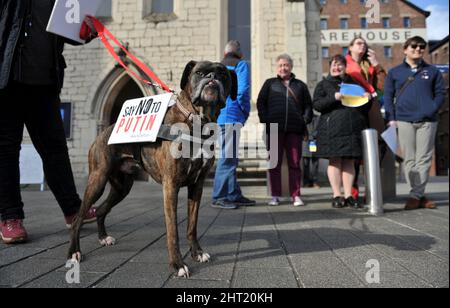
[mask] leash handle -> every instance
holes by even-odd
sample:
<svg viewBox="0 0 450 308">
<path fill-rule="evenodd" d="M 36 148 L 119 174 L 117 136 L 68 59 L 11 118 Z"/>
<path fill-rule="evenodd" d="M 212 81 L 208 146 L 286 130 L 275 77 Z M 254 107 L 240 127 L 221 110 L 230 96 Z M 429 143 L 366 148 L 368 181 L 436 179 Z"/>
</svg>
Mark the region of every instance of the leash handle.
<svg viewBox="0 0 450 308">
<path fill-rule="evenodd" d="M 169 93 L 175 93 L 175 91 L 171 89 L 163 82 L 162 82 L 152 70 L 128 51 L 108 29 L 96 18 L 92 16 L 86 16 L 92 23 L 94 27 L 98 34 L 98 36 L 106 48 L 116 61 L 130 74 L 142 82 L 149 85 L 156 86 Z M 140 69 L 149 77 L 159 85 L 156 85 L 150 81 L 144 79 L 139 76 L 128 67 L 117 54 L 108 39 L 108 38 L 112 40 L 133 62 Z"/>
</svg>

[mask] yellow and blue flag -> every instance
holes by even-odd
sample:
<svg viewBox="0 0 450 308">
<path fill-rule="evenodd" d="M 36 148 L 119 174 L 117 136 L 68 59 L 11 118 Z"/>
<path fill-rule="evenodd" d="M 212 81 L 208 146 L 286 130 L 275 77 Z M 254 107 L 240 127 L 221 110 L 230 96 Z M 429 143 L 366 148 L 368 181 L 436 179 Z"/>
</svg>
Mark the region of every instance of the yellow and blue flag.
<svg viewBox="0 0 450 308">
<path fill-rule="evenodd" d="M 368 103 L 369 101 L 368 97 L 364 97 L 365 91 L 366 93 L 365 89 L 358 85 L 352 84 L 348 84 L 342 83 L 344 84 L 341 84 L 340 92 L 343 96 L 342 100 L 342 104 L 345 106 L 350 107 L 354 107 L 353 108 L 362 106 Z"/>
</svg>

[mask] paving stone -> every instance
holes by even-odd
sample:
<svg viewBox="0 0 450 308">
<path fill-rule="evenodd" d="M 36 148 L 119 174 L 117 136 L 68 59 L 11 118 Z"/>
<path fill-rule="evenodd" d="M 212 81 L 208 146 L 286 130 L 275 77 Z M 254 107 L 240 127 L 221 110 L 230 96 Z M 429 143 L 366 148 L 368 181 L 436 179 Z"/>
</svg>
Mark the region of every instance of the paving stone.
<svg viewBox="0 0 450 308">
<path fill-rule="evenodd" d="M 53 195 L 48 192 L 24 191 L 23 197 L 26 204 L 34 203 L 26 208 L 26 225 L 30 235 L 30 242 L 23 245 L 9 246 L 0 243 L 0 288 L 17 287 L 48 287 L 67 288 L 104 287 L 197 288 L 252 288 L 343 287 L 347 288 L 428 287 L 449 288 L 449 228 L 448 179 L 433 178 L 427 189 L 431 198 L 438 201 L 439 208 L 435 210 L 403 211 L 403 204 L 406 200 L 408 189 L 404 183 L 397 184 L 399 198 L 385 205 L 385 216 L 377 217 L 348 209 L 338 210 L 330 208 L 330 188 L 303 190 L 306 207 L 295 208 L 288 202 L 276 207 L 266 206 L 266 187 L 243 187 L 244 194 L 258 200 L 261 205 L 229 211 L 210 208 L 211 186 L 205 189 L 198 225 L 198 233 L 201 247 L 212 256 L 209 263 L 200 264 L 191 259 L 186 233 L 187 222 L 186 199 L 186 188 L 180 192 L 178 213 L 180 250 L 191 273 L 191 279 L 177 279 L 168 264 L 165 232 L 166 232 L 160 185 L 137 182 L 129 197 L 109 215 L 106 223 L 109 234 L 117 239 L 117 246 L 102 248 L 98 244 L 96 224 L 85 225 L 82 230 L 81 246 L 86 259 L 80 264 L 81 283 L 69 285 L 65 279 L 68 270 L 65 266 L 69 235 Z M 366 276 L 371 268 L 367 267 L 369 259 L 380 263 L 380 283 L 370 284 Z"/>
</svg>

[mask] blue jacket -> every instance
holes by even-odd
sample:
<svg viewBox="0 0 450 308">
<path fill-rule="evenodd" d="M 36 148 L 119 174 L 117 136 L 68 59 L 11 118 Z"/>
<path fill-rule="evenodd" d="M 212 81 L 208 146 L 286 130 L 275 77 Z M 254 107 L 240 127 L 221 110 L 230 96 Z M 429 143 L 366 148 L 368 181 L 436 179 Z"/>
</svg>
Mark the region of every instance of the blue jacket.
<svg viewBox="0 0 450 308">
<path fill-rule="evenodd" d="M 222 109 L 217 122 L 219 125 L 230 124 L 240 124 L 244 125 L 247 120 L 248 119 L 251 107 L 250 104 L 250 75 L 249 68 L 248 64 L 244 61 L 239 61 L 236 66 L 227 65 L 228 69 L 235 71 L 237 76 L 238 82 L 238 91 L 237 100 L 233 101 L 229 96 L 227 99 L 226 106 Z"/>
<path fill-rule="evenodd" d="M 405 60 L 402 64 L 390 70 L 385 81 L 384 96 L 384 105 L 386 112 L 386 120 L 391 121 L 417 122 L 426 121 L 436 122 L 439 108 L 444 104 L 446 95 L 446 87 L 441 72 L 435 67 L 424 62 L 418 67 L 417 73 L 413 73 L 412 68 Z M 394 99 L 410 76 L 415 76 L 415 79 L 407 86 L 396 100 L 395 106 Z"/>
</svg>

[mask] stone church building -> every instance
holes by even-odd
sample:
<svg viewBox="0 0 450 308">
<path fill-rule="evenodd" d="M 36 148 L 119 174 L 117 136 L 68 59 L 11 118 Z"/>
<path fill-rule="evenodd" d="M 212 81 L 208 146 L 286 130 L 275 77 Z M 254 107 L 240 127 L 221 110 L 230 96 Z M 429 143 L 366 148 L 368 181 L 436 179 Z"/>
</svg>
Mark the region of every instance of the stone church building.
<svg viewBox="0 0 450 308">
<path fill-rule="evenodd" d="M 97 15 L 106 26 L 131 52 L 150 67 L 165 82 L 172 88 L 178 91 L 180 79 L 185 66 L 191 60 L 201 60 L 220 61 L 223 55 L 223 49 L 229 39 L 238 39 L 243 46 L 246 59 L 251 64 L 252 76 L 252 113 L 250 123 L 258 123 L 255 104 L 258 93 L 266 79 L 275 76 L 275 59 L 279 54 L 288 53 L 294 58 L 294 73 L 309 85 L 312 90 L 322 75 L 320 24 L 320 1 L 312 0 L 303 1 L 297 0 L 106 0 Z M 65 51 L 67 65 L 64 88 L 61 97 L 65 107 L 64 117 L 68 135 L 68 144 L 74 172 L 76 177 L 84 177 L 88 174 L 87 157 L 88 151 L 98 132 L 115 122 L 123 102 L 131 98 L 135 98 L 156 94 L 155 89 L 138 82 L 121 68 L 108 53 L 98 38 L 88 45 L 75 47 L 67 45 Z M 131 69 L 140 74 L 139 70 L 125 58 Z M 256 143 L 261 136 L 255 134 L 253 137 Z"/>
</svg>

